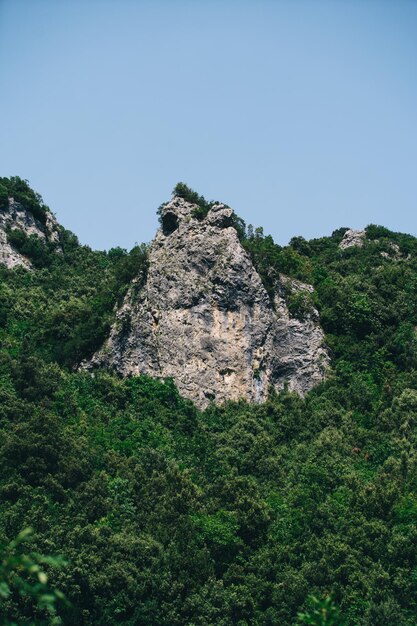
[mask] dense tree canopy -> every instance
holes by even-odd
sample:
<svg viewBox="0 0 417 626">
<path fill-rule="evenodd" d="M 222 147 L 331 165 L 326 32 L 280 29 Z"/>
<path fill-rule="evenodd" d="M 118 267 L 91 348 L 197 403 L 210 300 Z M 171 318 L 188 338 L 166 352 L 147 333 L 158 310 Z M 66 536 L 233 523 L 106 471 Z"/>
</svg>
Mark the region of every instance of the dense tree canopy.
<svg viewBox="0 0 417 626">
<path fill-rule="evenodd" d="M 273 394 L 265 404 L 230 403 L 201 412 L 179 395 L 172 381 L 159 382 L 144 376 L 122 380 L 110 372 L 98 371 L 94 376 L 74 369 L 101 344 L 132 278 L 147 275 L 146 247 L 97 253 L 79 245 L 72 233 L 61 232 L 64 255 L 45 250 L 45 262 L 32 272 L 0 268 L 0 544 L 7 545 L 25 528 L 33 527 L 32 551 L 37 554 L 62 555 L 67 567 L 44 564 L 51 583 L 69 599 L 57 608 L 63 624 L 83 626 L 122 624 L 134 626 L 266 626 L 325 623 L 352 626 L 413 626 L 417 620 L 417 336 L 417 239 L 371 226 L 363 247 L 342 250 L 338 247 L 344 229 L 312 242 L 296 237 L 288 247 L 279 247 L 259 229 L 248 228 L 243 240 L 269 291 L 278 271 L 312 283 L 332 358 L 332 369 L 326 381 L 303 398 L 289 393 Z M 11 594 L 1 600 L 0 620 L 22 624 L 59 622 L 30 595 Z"/>
</svg>

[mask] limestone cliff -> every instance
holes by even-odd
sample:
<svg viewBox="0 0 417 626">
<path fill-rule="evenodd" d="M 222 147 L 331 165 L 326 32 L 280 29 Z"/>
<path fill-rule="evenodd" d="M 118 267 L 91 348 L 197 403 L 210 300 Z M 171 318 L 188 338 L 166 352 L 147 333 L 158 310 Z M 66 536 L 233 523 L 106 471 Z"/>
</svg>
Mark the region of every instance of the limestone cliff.
<svg viewBox="0 0 417 626">
<path fill-rule="evenodd" d="M 223 205 L 214 205 L 204 219 L 193 217 L 195 206 L 176 196 L 162 211 L 162 225 L 150 247 L 148 275 L 137 277 L 117 315 L 117 321 L 105 346 L 93 359 L 89 367 L 100 365 L 114 367 L 121 375 L 144 374 L 161 378 L 172 377 L 183 395 L 203 408 L 212 400 L 219 403 L 229 399 L 245 398 L 250 401 L 261 402 L 267 398 L 270 388 L 281 389 L 285 387 L 303 394 L 323 379 L 328 361 L 317 313 L 314 309 L 301 321 L 290 316 L 285 297 L 289 290 L 311 291 L 312 287 L 284 277 L 277 278 L 275 295 L 270 298 L 250 258 L 242 246 L 232 222 L 233 211 Z"/>
<path fill-rule="evenodd" d="M 16 201 L 11 197 L 9 199 L 7 208 L 0 209 L 0 264 L 5 265 L 7 268 L 12 269 L 17 266 L 22 266 L 27 269 L 31 269 L 31 262 L 17 249 L 9 242 L 8 232 L 15 230 L 23 231 L 28 237 L 34 235 L 45 241 L 51 241 L 56 244 L 59 251 L 59 226 L 53 214 L 48 211 L 45 212 L 45 219 L 43 223 L 36 218 L 31 211 L 26 209 L 23 205 Z"/>
</svg>

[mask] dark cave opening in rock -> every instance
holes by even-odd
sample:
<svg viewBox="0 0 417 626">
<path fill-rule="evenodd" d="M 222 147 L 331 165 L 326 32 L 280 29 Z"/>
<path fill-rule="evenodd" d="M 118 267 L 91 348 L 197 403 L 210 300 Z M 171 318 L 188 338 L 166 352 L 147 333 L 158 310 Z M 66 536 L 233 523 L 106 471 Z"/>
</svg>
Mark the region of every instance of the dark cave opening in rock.
<svg viewBox="0 0 417 626">
<path fill-rule="evenodd" d="M 170 235 L 173 232 L 178 228 L 178 218 L 176 214 L 172 212 L 166 212 L 162 219 L 162 226 L 163 234 L 166 236 Z"/>
</svg>

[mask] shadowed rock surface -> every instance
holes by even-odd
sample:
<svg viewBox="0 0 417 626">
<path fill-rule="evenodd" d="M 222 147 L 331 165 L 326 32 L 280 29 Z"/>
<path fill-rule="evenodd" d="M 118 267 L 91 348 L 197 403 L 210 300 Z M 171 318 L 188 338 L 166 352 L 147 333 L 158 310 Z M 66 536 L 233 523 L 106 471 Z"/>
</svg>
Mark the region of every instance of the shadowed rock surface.
<svg viewBox="0 0 417 626">
<path fill-rule="evenodd" d="M 287 385 L 289 389 L 303 394 L 323 379 L 328 363 L 328 356 L 323 344 L 323 332 L 319 324 L 317 311 L 313 309 L 301 320 L 290 317 L 284 294 L 290 291 L 312 291 L 312 287 L 282 276 L 276 282 L 276 289 L 272 298 L 268 295 L 250 258 L 242 246 L 232 222 L 233 210 L 220 204 L 213 206 L 204 219 L 193 217 L 194 206 L 178 196 L 162 208 L 161 225 L 150 248 L 148 274 L 135 279 L 117 315 L 117 320 L 104 347 L 86 367 L 107 366 L 114 368 L 122 375 L 143 374 L 161 378 L 172 377 L 181 393 L 203 408 L 212 400 L 217 403 L 244 398 L 255 403 L 265 401 L 271 386 L 278 390 Z"/>
</svg>

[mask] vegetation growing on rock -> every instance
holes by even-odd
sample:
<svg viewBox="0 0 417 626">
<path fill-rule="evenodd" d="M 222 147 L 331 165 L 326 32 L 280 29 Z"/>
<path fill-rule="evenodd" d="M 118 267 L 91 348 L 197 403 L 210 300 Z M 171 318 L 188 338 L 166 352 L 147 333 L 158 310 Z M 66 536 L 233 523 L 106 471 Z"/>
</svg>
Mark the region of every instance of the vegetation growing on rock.
<svg viewBox="0 0 417 626">
<path fill-rule="evenodd" d="M 48 567 L 49 581 L 71 601 L 59 611 L 63 624 L 85 626 L 136 625 L 261 626 L 307 624 L 324 610 L 347 626 L 415 626 L 417 610 L 417 370 L 417 239 L 371 226 L 362 248 L 339 249 L 342 233 L 310 241 L 294 239 L 289 247 L 280 247 L 260 232 L 247 238 L 247 248 L 266 280 L 278 271 L 315 285 L 315 299 L 332 353 L 332 375 L 303 399 L 284 391 L 258 406 L 239 402 L 200 411 L 180 396 L 171 381 L 161 382 L 145 377 L 120 378 L 102 370 L 94 376 L 73 369 L 101 343 L 132 278 L 146 268 L 146 248 L 93 252 L 65 230 L 62 237 L 63 252 L 35 271 L 0 269 L 0 544 L 7 545 L 24 527 L 34 528 L 33 553 L 64 555 L 67 568 Z M 31 598 L 13 594 L 1 606 L 16 623 L 53 622 Z M 399 251 L 384 257 L 389 241 L 397 245 Z"/>
<path fill-rule="evenodd" d="M 45 225 L 48 208 L 44 203 L 41 195 L 33 190 L 29 185 L 28 181 L 22 179 L 18 176 L 13 176 L 9 178 L 5 177 L 0 177 L 0 210 L 7 208 L 9 203 L 9 197 L 20 204 L 30 211 L 37 220 Z"/>
<path fill-rule="evenodd" d="M 137 291 L 137 282 L 126 296 L 104 346 L 87 365 L 90 369 L 98 366 L 111 368 L 124 376 L 143 374 L 160 378 L 172 377 L 180 392 L 200 408 L 204 408 L 214 399 L 216 403 L 240 399 L 261 402 L 267 398 L 271 386 L 275 391 L 285 387 L 303 394 L 323 380 L 329 361 L 324 342 L 324 337 L 311 296 L 313 288 L 270 269 L 268 276 L 274 274 L 269 297 L 262 284 L 262 280 L 238 238 L 231 208 L 216 203 L 203 221 L 191 218 L 195 205 L 177 196 L 164 206 L 161 227 L 149 248 L 149 275 Z"/>
</svg>

